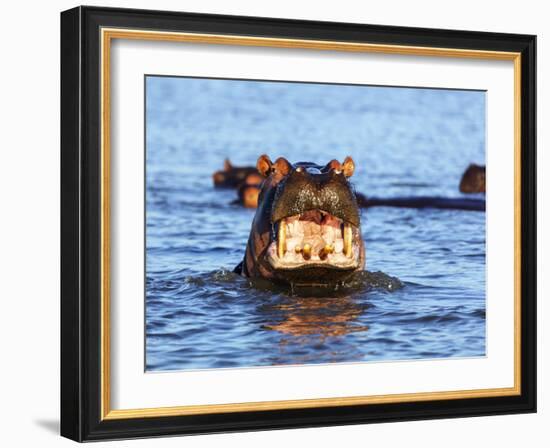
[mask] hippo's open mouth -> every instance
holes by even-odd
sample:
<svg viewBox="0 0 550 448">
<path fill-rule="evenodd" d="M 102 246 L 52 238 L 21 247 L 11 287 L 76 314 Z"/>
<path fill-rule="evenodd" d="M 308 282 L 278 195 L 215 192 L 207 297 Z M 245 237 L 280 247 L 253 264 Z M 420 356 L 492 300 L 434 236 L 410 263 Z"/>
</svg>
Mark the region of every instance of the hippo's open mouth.
<svg viewBox="0 0 550 448">
<path fill-rule="evenodd" d="M 360 263 L 361 238 L 359 228 L 323 210 L 315 209 L 284 218 L 275 223 L 274 228 L 275 236 L 267 251 L 267 259 L 273 268 L 277 270 L 298 270 L 316 268 L 343 270 L 353 270 L 359 267 Z"/>
<path fill-rule="evenodd" d="M 258 199 L 258 205 L 251 229 L 243 262 L 235 270 L 250 278 L 262 278 L 294 285 L 331 285 L 344 283 L 354 272 L 364 269 L 365 261 L 365 251 L 360 228 L 360 213 L 353 188 L 349 181 L 355 169 L 354 161 L 347 156 L 342 164 L 334 159 L 323 166 L 308 162 L 299 162 L 292 164 L 280 156 L 274 163 L 265 155 L 261 155 L 257 163 L 257 171 L 264 177 Z"/>
</svg>

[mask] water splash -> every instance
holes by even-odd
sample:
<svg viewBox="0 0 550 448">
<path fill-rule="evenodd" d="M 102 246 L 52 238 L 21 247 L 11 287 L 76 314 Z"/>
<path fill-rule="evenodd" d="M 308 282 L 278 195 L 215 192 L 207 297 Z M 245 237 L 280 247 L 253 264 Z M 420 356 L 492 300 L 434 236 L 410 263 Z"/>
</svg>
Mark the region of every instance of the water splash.
<svg viewBox="0 0 550 448">
<path fill-rule="evenodd" d="M 245 289 L 249 288 L 263 292 L 269 292 L 294 296 L 301 296 L 308 297 L 312 296 L 327 297 L 333 296 L 340 297 L 356 293 L 364 293 L 374 289 L 392 293 L 406 286 L 399 278 L 377 271 L 362 271 L 354 273 L 349 279 L 342 283 L 309 286 L 300 284 L 282 284 L 263 279 L 251 279 L 245 278 L 227 269 L 221 268 L 211 272 L 194 276 L 187 276 L 184 282 L 197 286 L 207 286 L 212 287 L 233 285 L 236 289 Z"/>
</svg>

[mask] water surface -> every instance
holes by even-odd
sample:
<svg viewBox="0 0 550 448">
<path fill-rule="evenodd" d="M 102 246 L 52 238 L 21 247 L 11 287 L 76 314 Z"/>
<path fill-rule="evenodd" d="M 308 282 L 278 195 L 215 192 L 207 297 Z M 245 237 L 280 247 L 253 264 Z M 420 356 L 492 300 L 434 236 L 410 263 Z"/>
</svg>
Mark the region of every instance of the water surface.
<svg viewBox="0 0 550 448">
<path fill-rule="evenodd" d="M 353 362 L 483 356 L 485 352 L 485 212 L 375 208 L 362 211 L 362 231 L 367 250 L 367 273 L 337 291 L 301 291 L 254 284 L 230 272 L 242 258 L 254 212 L 231 204 L 235 191 L 213 189 L 211 176 L 229 156 L 234 164 L 252 165 L 260 154 L 321 163 L 351 155 L 357 164 L 352 181 L 359 192 L 378 197 L 421 195 L 460 197 L 457 184 L 464 169 L 471 162 L 485 164 L 485 92 L 216 80 L 181 78 L 146 77 L 146 370 L 199 369 L 338 362 Z"/>
</svg>

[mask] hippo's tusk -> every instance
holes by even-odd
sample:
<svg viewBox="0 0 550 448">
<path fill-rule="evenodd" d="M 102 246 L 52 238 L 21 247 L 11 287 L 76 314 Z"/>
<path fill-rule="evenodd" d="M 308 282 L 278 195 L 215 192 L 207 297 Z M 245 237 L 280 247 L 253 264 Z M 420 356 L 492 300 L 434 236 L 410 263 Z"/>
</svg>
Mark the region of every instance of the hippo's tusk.
<svg viewBox="0 0 550 448">
<path fill-rule="evenodd" d="M 352 228 L 350 224 L 346 223 L 344 226 L 343 234 L 344 240 L 344 254 L 347 258 L 352 256 L 352 239 L 353 237 Z"/>
<path fill-rule="evenodd" d="M 302 252 L 303 257 L 305 260 L 309 260 L 311 257 L 312 248 L 310 244 L 309 243 L 305 243 L 303 247 Z"/>
<path fill-rule="evenodd" d="M 286 224 L 284 219 L 280 221 L 277 240 L 277 254 L 279 258 L 283 258 L 286 248 Z"/>
<path fill-rule="evenodd" d="M 332 245 L 326 244 L 321 251 L 320 250 L 319 256 L 321 260 L 325 260 L 328 256 L 330 254 L 334 252 L 334 248 Z"/>
</svg>

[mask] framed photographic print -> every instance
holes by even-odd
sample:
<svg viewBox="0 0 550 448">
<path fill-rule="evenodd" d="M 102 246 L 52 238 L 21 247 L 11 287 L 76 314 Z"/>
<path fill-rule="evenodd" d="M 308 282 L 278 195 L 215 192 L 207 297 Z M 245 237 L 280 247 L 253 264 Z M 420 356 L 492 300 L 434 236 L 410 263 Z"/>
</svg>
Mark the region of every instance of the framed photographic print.
<svg viewBox="0 0 550 448">
<path fill-rule="evenodd" d="M 80 7 L 61 13 L 61 233 L 62 237 L 61 434 L 76 441 L 536 412 L 536 351 L 535 36 L 88 7 Z"/>
</svg>

